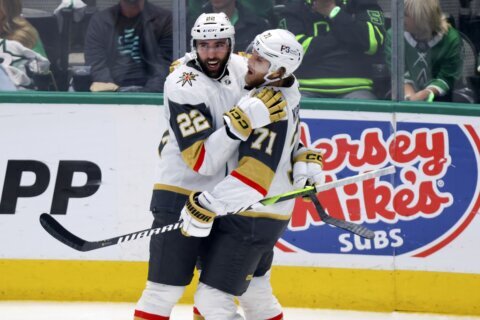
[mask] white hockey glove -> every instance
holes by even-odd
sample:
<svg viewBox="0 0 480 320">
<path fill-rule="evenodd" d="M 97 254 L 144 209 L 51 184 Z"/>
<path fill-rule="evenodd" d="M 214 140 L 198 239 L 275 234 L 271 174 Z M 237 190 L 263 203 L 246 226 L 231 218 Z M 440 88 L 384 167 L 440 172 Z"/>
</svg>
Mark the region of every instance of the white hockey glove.
<svg viewBox="0 0 480 320">
<path fill-rule="evenodd" d="M 194 192 L 190 194 L 190 195 L 185 205 L 181 211 L 180 220 L 183 220 L 183 224 L 181 230 L 182 234 L 186 236 L 201 237 L 207 237 L 210 233 L 213 223 L 216 214 L 206 209 L 200 204 L 199 199 L 200 192 Z"/>
<path fill-rule="evenodd" d="M 323 170 L 323 153 L 319 151 L 308 149 L 302 146 L 294 155 L 293 178 L 293 183 L 295 188 L 299 189 L 304 188 L 307 184 L 316 186 L 325 183 L 325 176 Z"/>
<path fill-rule="evenodd" d="M 243 141 L 246 141 L 253 129 L 259 128 L 280 120 L 286 116 L 285 108 L 287 104 L 282 98 L 282 92 L 276 92 L 270 88 L 265 88 L 251 97 L 245 97 L 240 100 L 238 106 L 236 106 L 223 115 L 230 132 Z"/>
</svg>

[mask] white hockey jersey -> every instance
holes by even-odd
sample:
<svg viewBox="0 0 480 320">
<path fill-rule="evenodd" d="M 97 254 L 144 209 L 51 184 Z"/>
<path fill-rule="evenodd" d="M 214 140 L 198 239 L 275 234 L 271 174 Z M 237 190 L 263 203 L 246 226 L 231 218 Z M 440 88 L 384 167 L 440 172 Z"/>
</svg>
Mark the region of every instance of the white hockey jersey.
<svg viewBox="0 0 480 320">
<path fill-rule="evenodd" d="M 184 196 L 189 194 L 193 191 L 211 190 L 217 183 L 221 181 L 232 168 L 226 162 L 232 162 L 232 155 L 238 148 L 240 141 L 230 138 L 227 134 L 223 120 L 223 114 L 232 108 L 247 92 L 244 88 L 245 82 L 244 77 L 247 71 L 246 58 L 232 54 L 227 68 L 227 73 L 219 80 L 210 78 L 200 71 L 194 60 L 180 66 L 167 77 L 164 90 L 165 117 L 169 126 L 168 132 L 165 133 L 159 148 L 159 159 L 156 169 L 154 196 L 151 204 L 159 209 L 172 209 L 178 207 L 177 199 L 184 202 Z M 175 197 L 180 193 L 183 197 Z"/>
<path fill-rule="evenodd" d="M 209 209 L 220 215 L 235 213 L 246 216 L 255 217 L 262 217 L 285 220 L 289 219 L 293 210 L 294 200 L 285 201 L 273 205 L 252 209 L 248 211 L 243 211 L 244 209 L 266 197 L 272 196 L 292 191 L 293 187 L 291 179 L 292 167 L 292 153 L 298 147 L 299 139 L 299 118 L 300 98 L 299 85 L 296 79 L 287 87 L 271 87 L 282 92 L 283 97 L 287 102 L 287 115 L 285 119 L 254 130 L 248 139 L 238 147 L 238 154 L 234 155 L 235 168 L 228 176 L 215 186 L 212 191 L 204 193 L 204 198 L 208 203 Z"/>
<path fill-rule="evenodd" d="M 194 191 L 205 191 L 219 207 L 214 211 L 218 214 L 236 213 L 254 217 L 266 217 L 285 220 L 289 219 L 294 205 L 294 200 L 287 201 L 240 213 L 240 211 L 266 197 L 288 192 L 293 190 L 291 179 L 293 150 L 297 148 L 299 140 L 298 134 L 300 93 L 296 79 L 287 87 L 273 87 L 282 92 L 283 97 L 287 102 L 287 117 L 283 120 L 255 130 L 245 142 L 231 138 L 224 127 L 223 114 L 237 104 L 242 97 L 250 93 L 243 89 L 245 85 L 244 79 L 247 69 L 246 58 L 233 54 L 228 66 L 228 74 L 218 81 L 208 77 L 200 71 L 193 61 L 180 66 L 167 77 L 164 93 L 165 115 L 170 128 L 165 134 L 159 149 L 160 158 L 156 170 L 156 181 L 152 203 L 158 209 L 175 209 L 184 202 L 185 196 Z"/>
</svg>

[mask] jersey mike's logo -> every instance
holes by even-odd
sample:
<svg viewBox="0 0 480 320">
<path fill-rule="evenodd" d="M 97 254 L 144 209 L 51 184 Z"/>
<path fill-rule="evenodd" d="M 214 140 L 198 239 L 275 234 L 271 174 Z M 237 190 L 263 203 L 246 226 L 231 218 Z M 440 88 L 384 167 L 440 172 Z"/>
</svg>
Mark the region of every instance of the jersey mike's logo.
<svg viewBox="0 0 480 320">
<path fill-rule="evenodd" d="M 312 204 L 301 199 L 296 200 L 295 209 L 288 228 L 276 247 L 287 252 L 336 253 L 378 255 L 389 256 L 403 254 L 419 257 L 425 257 L 445 247 L 466 229 L 480 207 L 478 191 L 479 180 L 478 167 L 480 140 L 472 126 L 466 125 L 416 123 L 399 123 L 394 134 L 389 122 L 381 122 L 334 120 L 307 120 L 302 125 L 301 140 L 308 146 L 324 150 L 324 167 L 327 182 L 393 164 L 397 170 L 396 174 L 325 191 L 318 196 L 326 211 L 333 217 L 364 225 L 375 232 L 375 239 L 364 239 L 340 229 L 324 224 Z"/>
</svg>

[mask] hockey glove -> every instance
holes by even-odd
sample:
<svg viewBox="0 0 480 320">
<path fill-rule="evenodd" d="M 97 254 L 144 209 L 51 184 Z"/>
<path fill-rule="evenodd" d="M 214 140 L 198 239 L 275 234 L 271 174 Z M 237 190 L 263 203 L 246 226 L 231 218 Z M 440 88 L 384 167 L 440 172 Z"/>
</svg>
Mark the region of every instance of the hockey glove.
<svg viewBox="0 0 480 320">
<path fill-rule="evenodd" d="M 314 186 L 323 184 L 325 182 L 325 178 L 323 170 L 323 153 L 319 151 L 315 150 L 307 149 L 306 147 L 302 147 L 296 152 L 294 156 L 293 177 L 293 181 L 294 187 L 298 189 L 303 188 L 308 184 Z"/>
<path fill-rule="evenodd" d="M 202 193 L 198 192 L 194 192 L 190 194 L 190 195 L 186 203 L 181 212 L 180 220 L 183 220 L 183 224 L 181 230 L 182 234 L 186 236 L 201 237 L 207 237 L 210 233 L 213 223 L 216 214 L 204 208 L 198 201 L 198 196 Z"/>
<path fill-rule="evenodd" d="M 287 104 L 282 98 L 282 93 L 269 88 L 265 88 L 251 97 L 245 97 L 240 100 L 238 106 L 236 106 L 226 113 L 225 112 L 224 118 L 229 131 L 242 141 L 246 141 L 253 129 L 259 128 L 280 120 L 286 116 L 285 108 Z"/>
</svg>

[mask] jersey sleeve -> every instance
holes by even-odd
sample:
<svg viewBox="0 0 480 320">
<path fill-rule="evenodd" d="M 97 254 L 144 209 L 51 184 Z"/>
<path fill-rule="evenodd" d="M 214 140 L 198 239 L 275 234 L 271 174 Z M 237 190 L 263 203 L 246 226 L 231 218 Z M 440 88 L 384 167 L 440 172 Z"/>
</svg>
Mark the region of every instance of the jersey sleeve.
<svg viewBox="0 0 480 320">
<path fill-rule="evenodd" d="M 429 87 L 437 89 L 442 96 L 453 89 L 455 81 L 459 79 L 462 73 L 463 60 L 462 59 L 462 41 L 461 37 L 457 31 L 450 27 L 448 33 L 443 37 L 447 38 L 443 41 L 445 48 L 445 53 L 441 59 L 443 61 L 437 61 L 439 68 L 438 72 L 433 75 L 433 79 L 428 83 L 427 88 Z"/>
<path fill-rule="evenodd" d="M 248 139 L 240 144 L 239 149 L 239 165 L 230 174 L 214 187 L 212 191 L 208 193 L 207 198 L 211 203 L 211 207 L 216 214 L 221 215 L 238 212 L 262 199 L 267 195 L 283 153 L 288 127 L 288 121 L 281 121 L 269 125 L 265 127 L 256 129 Z"/>
</svg>

